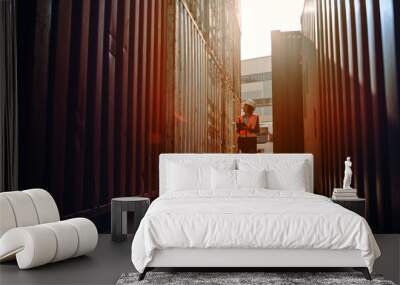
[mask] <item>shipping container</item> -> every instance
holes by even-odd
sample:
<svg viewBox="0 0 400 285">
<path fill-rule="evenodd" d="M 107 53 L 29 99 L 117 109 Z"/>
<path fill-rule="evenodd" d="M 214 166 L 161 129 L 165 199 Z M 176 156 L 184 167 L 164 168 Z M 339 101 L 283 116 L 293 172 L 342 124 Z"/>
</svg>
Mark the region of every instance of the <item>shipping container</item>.
<svg viewBox="0 0 400 285">
<path fill-rule="evenodd" d="M 273 153 L 300 153 L 304 152 L 303 107 L 302 80 L 302 64 L 301 60 L 302 46 L 302 34 L 298 31 L 271 31 L 271 49 L 272 79 L 272 99 L 273 121 L 273 130 L 274 134 Z"/>
<path fill-rule="evenodd" d="M 171 67 L 172 72 L 175 76 L 175 87 L 173 91 L 175 100 L 174 123 L 173 127 L 175 131 L 172 152 L 235 152 L 235 135 L 234 126 L 235 116 L 240 115 L 240 36 L 238 12 L 238 1 L 221 1 L 175 0 L 175 45 L 171 50 L 175 55 L 175 66 Z"/>
<path fill-rule="evenodd" d="M 20 188 L 41 187 L 48 189 L 56 199 L 63 216 L 86 215 L 98 216 L 108 211 L 110 199 L 117 196 L 141 195 L 154 197 L 158 196 L 158 155 L 164 152 L 234 152 L 236 136 L 233 122 L 240 113 L 240 29 L 238 0 L 215 1 L 199 0 L 90 0 L 84 1 L 56 0 L 17 1 L 18 59 L 20 142 Z"/>
<path fill-rule="evenodd" d="M 342 185 L 345 156 L 350 156 L 353 162 L 354 182 L 352 186 L 357 189 L 359 196 L 366 198 L 368 220 L 375 232 L 400 232 L 400 194 L 399 190 L 400 180 L 398 161 L 400 154 L 400 26 L 400 2 L 391 0 L 328 0 L 324 1 L 306 0 L 302 17 L 303 51 L 303 79 L 304 111 L 308 117 L 305 121 L 305 151 L 315 153 L 317 165 L 321 172 L 316 183 L 318 193 L 330 196 L 334 188 Z"/>
</svg>

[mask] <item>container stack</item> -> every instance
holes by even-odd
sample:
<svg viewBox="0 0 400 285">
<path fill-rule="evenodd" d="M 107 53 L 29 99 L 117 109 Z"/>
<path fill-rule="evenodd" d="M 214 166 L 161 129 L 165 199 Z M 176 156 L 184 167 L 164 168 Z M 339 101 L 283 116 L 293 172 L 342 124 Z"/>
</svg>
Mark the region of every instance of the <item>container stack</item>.
<svg viewBox="0 0 400 285">
<path fill-rule="evenodd" d="M 240 2 L 236 0 L 215 1 L 183 0 L 173 0 L 175 1 L 158 1 L 162 3 L 168 2 L 170 10 L 168 38 L 170 42 L 169 66 L 166 80 L 171 86 L 168 95 L 173 105 L 167 113 L 167 126 L 165 130 L 168 136 L 166 151 L 178 153 L 182 152 L 195 153 L 209 152 L 213 153 L 236 152 L 236 134 L 234 122 L 241 112 L 240 81 L 240 19 L 239 10 Z"/>
<path fill-rule="evenodd" d="M 357 199 L 357 190 L 355 189 L 348 189 L 338 188 L 334 188 L 334 193 L 333 191 L 332 199 L 337 200 L 342 200 Z"/>
</svg>

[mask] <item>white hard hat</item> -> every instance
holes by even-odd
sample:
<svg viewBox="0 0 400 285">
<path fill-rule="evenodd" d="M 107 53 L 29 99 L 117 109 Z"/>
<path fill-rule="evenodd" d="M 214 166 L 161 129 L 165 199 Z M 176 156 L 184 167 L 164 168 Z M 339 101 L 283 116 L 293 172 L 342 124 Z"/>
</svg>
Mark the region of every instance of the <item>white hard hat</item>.
<svg viewBox="0 0 400 285">
<path fill-rule="evenodd" d="M 254 108 L 256 108 L 256 103 L 254 100 L 250 99 L 247 99 L 243 102 L 243 106 L 245 104 L 250 106 Z"/>
</svg>

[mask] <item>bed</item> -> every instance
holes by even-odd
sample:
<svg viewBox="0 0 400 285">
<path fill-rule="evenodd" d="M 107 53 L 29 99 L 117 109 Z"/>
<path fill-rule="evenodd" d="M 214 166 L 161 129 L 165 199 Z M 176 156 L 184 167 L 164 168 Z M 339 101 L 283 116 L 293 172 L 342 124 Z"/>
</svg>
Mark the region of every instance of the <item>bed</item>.
<svg viewBox="0 0 400 285">
<path fill-rule="evenodd" d="M 159 163 L 160 180 L 160 196 L 151 205 L 141 222 L 132 244 L 132 261 L 136 269 L 141 273 L 138 279 L 143 279 L 147 271 L 154 268 L 189 267 L 233 267 L 237 268 L 296 267 L 351 267 L 362 271 L 365 277 L 369 280 L 373 267 L 374 260 L 379 257 L 380 252 L 369 226 L 365 219 L 333 202 L 326 197 L 313 194 L 313 156 L 309 154 L 161 154 Z"/>
</svg>

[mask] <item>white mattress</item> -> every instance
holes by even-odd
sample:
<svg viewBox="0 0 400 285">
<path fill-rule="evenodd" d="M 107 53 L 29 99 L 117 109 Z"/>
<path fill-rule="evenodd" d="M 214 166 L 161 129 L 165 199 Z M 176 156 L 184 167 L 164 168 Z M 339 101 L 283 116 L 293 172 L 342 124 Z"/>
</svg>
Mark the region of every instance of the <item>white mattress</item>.
<svg viewBox="0 0 400 285">
<path fill-rule="evenodd" d="M 132 262 L 138 271 L 142 272 L 152 259 L 156 250 L 175 248 L 183 249 L 187 248 L 200 249 L 217 248 L 276 249 L 322 249 L 345 250 L 359 250 L 365 263 L 371 272 L 375 259 L 381 254 L 366 220 L 354 213 L 332 202 L 326 197 L 305 192 L 279 191 L 256 189 L 242 189 L 237 191 L 185 191 L 167 193 L 155 200 L 144 217 L 134 238 L 132 246 Z"/>
</svg>

